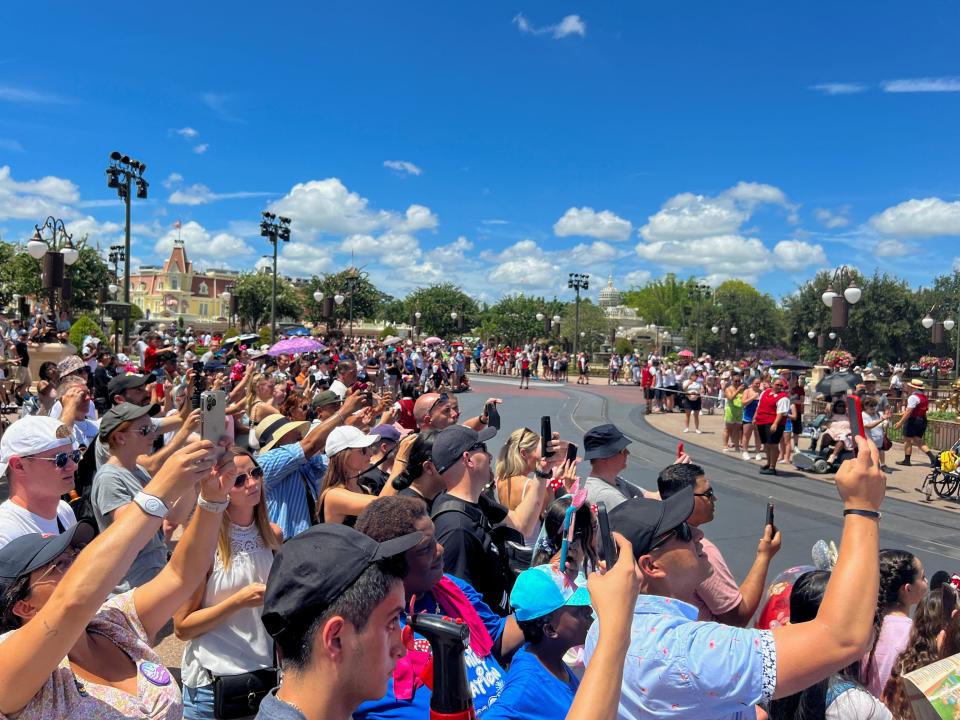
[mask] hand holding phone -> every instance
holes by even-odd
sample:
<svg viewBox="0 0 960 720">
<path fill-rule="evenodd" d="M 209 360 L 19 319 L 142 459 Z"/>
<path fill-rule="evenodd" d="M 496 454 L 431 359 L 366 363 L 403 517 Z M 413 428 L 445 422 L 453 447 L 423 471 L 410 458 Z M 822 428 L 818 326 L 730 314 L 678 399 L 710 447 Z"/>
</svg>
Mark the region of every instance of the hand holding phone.
<svg viewBox="0 0 960 720">
<path fill-rule="evenodd" d="M 545 459 L 552 456 L 553 452 L 549 450 L 549 445 L 553 437 L 551 426 L 551 421 L 550 416 L 546 415 L 541 417 L 541 430 L 540 434 L 541 446 L 541 457 Z"/>
<path fill-rule="evenodd" d="M 848 395 L 846 398 L 846 407 L 851 430 L 851 435 L 858 435 L 863 438 L 866 438 L 862 419 L 861 398 L 856 395 Z"/>
<path fill-rule="evenodd" d="M 493 427 L 499 430 L 501 426 L 501 419 L 497 407 L 497 403 L 493 402 L 488 402 L 485 406 L 483 414 L 488 419 L 486 424 L 490 427 Z"/>
<path fill-rule="evenodd" d="M 683 442 L 678 442 L 677 449 L 677 457 L 679 458 L 683 455 L 684 449 L 684 447 Z"/>
<path fill-rule="evenodd" d="M 771 537 L 775 535 L 777 531 L 774 521 L 774 504 L 772 498 L 768 498 L 766 510 L 766 517 L 765 526 L 768 525 L 772 527 Z"/>
<path fill-rule="evenodd" d="M 607 570 L 611 569 L 616 561 L 618 556 L 618 551 L 616 543 L 612 537 L 607 510 L 604 502 L 600 501 L 597 504 L 598 523 L 600 531 L 603 560 L 605 561 Z"/>
<path fill-rule="evenodd" d="M 577 457 L 578 449 L 578 445 L 571 443 L 567 443 L 565 460 L 569 463 L 575 462 Z"/>
</svg>

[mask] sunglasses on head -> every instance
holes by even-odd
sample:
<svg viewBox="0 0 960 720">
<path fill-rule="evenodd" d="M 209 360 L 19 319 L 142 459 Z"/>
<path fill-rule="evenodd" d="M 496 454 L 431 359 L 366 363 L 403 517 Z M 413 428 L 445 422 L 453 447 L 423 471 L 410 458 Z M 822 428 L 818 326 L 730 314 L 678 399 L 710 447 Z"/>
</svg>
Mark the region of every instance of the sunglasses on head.
<svg viewBox="0 0 960 720">
<path fill-rule="evenodd" d="M 79 450 L 74 450 L 69 453 L 65 452 L 61 452 L 52 457 L 39 457 L 33 456 L 28 459 L 31 459 L 54 462 L 57 468 L 61 469 L 65 467 L 69 460 L 78 465 L 82 455 Z"/>
<path fill-rule="evenodd" d="M 692 540 L 692 532 L 690 527 L 686 521 L 680 524 L 680 525 L 661 535 L 650 548 L 650 552 L 662 546 L 675 536 L 680 542 L 688 542 Z"/>
<path fill-rule="evenodd" d="M 234 487 L 242 487 L 247 481 L 248 477 L 252 477 L 257 480 L 261 480 L 264 474 L 262 468 L 258 467 L 254 467 L 249 473 L 241 473 L 236 476 L 234 480 Z"/>
<path fill-rule="evenodd" d="M 431 406 L 427 414 L 430 415 L 435 409 L 439 405 L 448 401 L 449 397 L 447 393 L 441 393 L 435 402 Z"/>
</svg>

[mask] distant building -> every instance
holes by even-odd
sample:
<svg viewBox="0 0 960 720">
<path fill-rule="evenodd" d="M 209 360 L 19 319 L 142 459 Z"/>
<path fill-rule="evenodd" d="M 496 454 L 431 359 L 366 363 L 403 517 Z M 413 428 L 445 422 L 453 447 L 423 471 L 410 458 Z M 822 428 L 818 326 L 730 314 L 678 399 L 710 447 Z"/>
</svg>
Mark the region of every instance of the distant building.
<svg viewBox="0 0 960 720">
<path fill-rule="evenodd" d="M 237 281 L 240 272 L 224 269 L 194 270 L 193 263 L 188 260 L 184 243 L 176 239 L 169 258 L 160 266 L 141 265 L 135 273 L 131 274 L 131 301 L 139 307 L 147 319 L 177 322 L 178 318 L 183 318 L 184 323 L 196 326 L 227 327 L 230 301 L 222 299 L 221 294 Z"/>
<path fill-rule="evenodd" d="M 638 345 L 644 345 L 658 343 L 662 347 L 668 349 L 681 346 L 684 341 L 682 336 L 673 334 L 669 329 L 662 328 L 658 329 L 648 324 L 643 317 L 639 316 L 637 310 L 622 304 L 622 295 L 614 286 L 613 276 L 609 276 L 606 286 L 599 293 L 599 304 L 613 327 L 617 329 L 617 335 L 625 337 Z M 623 328 L 621 333 L 618 328 Z"/>
</svg>

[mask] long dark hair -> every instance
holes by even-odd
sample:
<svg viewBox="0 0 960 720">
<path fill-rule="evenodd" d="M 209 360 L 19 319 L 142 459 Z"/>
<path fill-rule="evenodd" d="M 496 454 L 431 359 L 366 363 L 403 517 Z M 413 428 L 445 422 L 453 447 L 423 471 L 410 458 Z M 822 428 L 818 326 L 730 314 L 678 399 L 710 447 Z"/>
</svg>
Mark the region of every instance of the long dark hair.
<svg viewBox="0 0 960 720">
<path fill-rule="evenodd" d="M 427 431 L 418 433 L 417 438 L 413 441 L 406 465 L 402 473 L 393 480 L 392 484 L 395 490 L 399 491 L 407 488 L 423 474 L 423 463 L 431 459 L 432 447 L 437 431 Z"/>
<path fill-rule="evenodd" d="M 826 678 L 795 694 L 771 701 L 770 720 L 824 720 L 827 705 L 826 700 L 831 678 Z M 817 570 L 805 573 L 796 580 L 791 590 L 790 599 L 790 624 L 812 621 L 816 617 L 823 599 L 831 573 L 827 571 Z M 855 663 L 839 673 L 846 679 L 853 680 L 858 676 L 859 663 Z"/>
<path fill-rule="evenodd" d="M 563 525 L 565 514 L 571 503 L 571 498 L 563 497 L 551 502 L 544 515 L 544 525 L 543 538 L 534 551 L 533 565 L 547 564 L 556 553 L 560 550 L 563 538 Z M 592 511 L 588 504 L 584 504 L 573 514 L 574 536 L 581 544 L 584 550 L 583 571 L 585 575 L 599 565 L 599 558 L 595 547 Z"/>
<path fill-rule="evenodd" d="M 877 606 L 874 618 L 872 646 L 866 662 L 862 669 L 861 679 L 867 683 L 873 669 L 876 649 L 885 616 L 898 604 L 900 591 L 905 584 L 915 582 L 917 573 L 915 556 L 909 552 L 897 549 L 882 549 L 879 554 L 879 566 L 880 580 Z"/>
</svg>

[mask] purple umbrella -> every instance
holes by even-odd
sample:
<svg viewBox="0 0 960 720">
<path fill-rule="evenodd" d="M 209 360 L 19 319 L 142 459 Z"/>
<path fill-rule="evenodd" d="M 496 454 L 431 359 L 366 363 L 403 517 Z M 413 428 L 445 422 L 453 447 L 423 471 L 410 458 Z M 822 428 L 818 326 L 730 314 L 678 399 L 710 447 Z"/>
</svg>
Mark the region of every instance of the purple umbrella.
<svg viewBox="0 0 960 720">
<path fill-rule="evenodd" d="M 268 354 L 272 356 L 277 356 L 281 354 L 297 354 L 322 351 L 326 348 L 323 344 L 312 338 L 308 337 L 291 337 L 278 342 L 268 349 Z"/>
<path fill-rule="evenodd" d="M 428 345 L 439 344 L 443 343 L 443 341 L 440 337 L 432 336 L 425 339 L 424 343 Z"/>
</svg>

